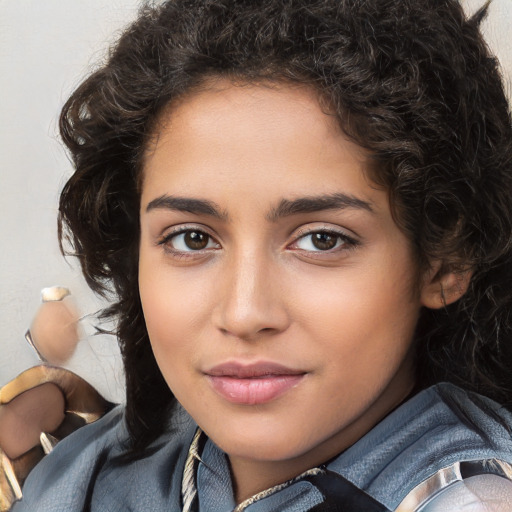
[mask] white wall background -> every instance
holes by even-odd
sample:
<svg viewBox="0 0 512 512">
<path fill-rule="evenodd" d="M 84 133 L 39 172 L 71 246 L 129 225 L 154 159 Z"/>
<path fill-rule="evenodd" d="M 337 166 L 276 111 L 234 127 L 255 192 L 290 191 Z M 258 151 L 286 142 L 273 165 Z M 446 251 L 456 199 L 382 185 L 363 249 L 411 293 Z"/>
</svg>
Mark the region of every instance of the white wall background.
<svg viewBox="0 0 512 512">
<path fill-rule="evenodd" d="M 72 168 L 57 137 L 57 118 L 61 105 L 92 66 L 100 60 L 120 29 L 136 15 L 139 0 L 0 0 L 0 386 L 37 362 L 37 358 L 24 340 L 24 335 L 39 304 L 41 288 L 58 284 L 70 287 L 83 314 L 93 312 L 101 306 L 87 289 L 73 261 L 66 263 L 59 253 L 56 234 L 56 211 L 59 192 Z M 67 366 L 93 384 L 109 399 L 119 401 L 123 399 L 123 377 L 115 340 L 107 337 L 82 340 L 76 354 Z M 494 0 L 484 30 L 489 44 L 499 57 L 507 79 L 510 97 L 512 74 L 512 0 Z M 475 11 L 484 0 L 462 0 L 469 13 Z"/>
<path fill-rule="evenodd" d="M 56 215 L 58 194 L 71 170 L 71 166 L 57 137 L 57 117 L 63 103 L 91 66 L 101 59 L 117 31 L 135 16 L 139 2 L 135 0 L 0 0 L 0 295 L 0 386 L 39 361 L 23 337 L 40 303 L 40 288 L 60 284 L 70 288 L 83 314 L 93 312 L 101 307 L 84 283 L 73 260 L 66 262 L 59 253 L 56 232 Z M 67 367 L 89 380 L 108 398 L 119 401 L 123 398 L 123 378 L 115 338 L 95 336 L 80 343 L 79 348 Z"/>
</svg>

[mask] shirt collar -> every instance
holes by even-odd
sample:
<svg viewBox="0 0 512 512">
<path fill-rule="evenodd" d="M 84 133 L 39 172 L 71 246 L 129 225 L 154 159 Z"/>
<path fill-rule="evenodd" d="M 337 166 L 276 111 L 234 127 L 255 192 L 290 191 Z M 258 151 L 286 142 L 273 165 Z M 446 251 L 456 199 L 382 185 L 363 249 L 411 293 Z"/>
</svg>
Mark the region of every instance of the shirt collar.
<svg viewBox="0 0 512 512">
<path fill-rule="evenodd" d="M 329 502 L 329 494 L 338 490 L 344 494 L 343 499 L 347 499 L 350 504 L 354 498 L 362 504 L 364 510 L 380 512 L 388 510 L 342 477 L 323 466 L 313 468 L 286 482 L 272 487 L 256 494 L 236 506 L 227 455 L 223 452 L 198 428 L 189 449 L 182 480 L 183 512 L 200 512 L 201 503 L 207 503 L 210 510 L 231 510 L 235 512 L 243 512 L 249 509 L 254 512 L 274 510 L 282 510 L 285 503 L 288 510 L 305 511 Z M 334 500 L 339 500 L 341 496 L 336 496 Z"/>
</svg>

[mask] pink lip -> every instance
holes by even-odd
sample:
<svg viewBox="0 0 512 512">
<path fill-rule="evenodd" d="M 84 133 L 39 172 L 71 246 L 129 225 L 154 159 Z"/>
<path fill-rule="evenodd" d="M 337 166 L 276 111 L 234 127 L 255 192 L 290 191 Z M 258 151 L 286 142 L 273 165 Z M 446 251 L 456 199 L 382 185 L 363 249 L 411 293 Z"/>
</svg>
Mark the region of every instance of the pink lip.
<svg viewBox="0 0 512 512">
<path fill-rule="evenodd" d="M 228 362 L 209 369 L 205 373 L 215 392 L 228 401 L 236 404 L 249 405 L 263 404 L 277 398 L 296 385 L 302 380 L 306 372 L 285 367 L 276 363 L 264 362 L 246 365 L 235 362 Z"/>
</svg>

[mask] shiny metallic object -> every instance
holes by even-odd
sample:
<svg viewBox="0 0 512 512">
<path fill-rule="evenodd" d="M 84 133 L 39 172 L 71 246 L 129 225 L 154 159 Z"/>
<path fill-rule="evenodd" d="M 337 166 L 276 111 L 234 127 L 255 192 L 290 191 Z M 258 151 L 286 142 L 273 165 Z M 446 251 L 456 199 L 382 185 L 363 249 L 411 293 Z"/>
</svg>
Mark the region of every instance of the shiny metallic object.
<svg viewBox="0 0 512 512">
<path fill-rule="evenodd" d="M 452 484 L 477 475 L 491 474 L 503 477 L 512 480 L 512 465 L 497 459 L 486 459 L 482 460 L 458 462 L 440 470 L 422 482 L 412 490 L 410 492 L 399 505 L 395 512 L 420 512 L 422 508 L 429 500 Z"/>
<path fill-rule="evenodd" d="M 62 301 L 66 297 L 70 295 L 70 292 L 68 288 L 57 286 L 52 287 L 44 288 L 41 291 L 42 302 L 53 302 Z"/>
</svg>

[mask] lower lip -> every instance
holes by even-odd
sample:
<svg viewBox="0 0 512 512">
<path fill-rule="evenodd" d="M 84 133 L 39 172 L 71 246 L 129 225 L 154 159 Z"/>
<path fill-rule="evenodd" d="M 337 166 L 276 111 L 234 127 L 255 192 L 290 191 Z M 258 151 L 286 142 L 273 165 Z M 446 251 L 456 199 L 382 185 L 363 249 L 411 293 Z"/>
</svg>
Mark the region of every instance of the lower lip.
<svg viewBox="0 0 512 512">
<path fill-rule="evenodd" d="M 222 397 L 228 401 L 236 404 L 249 405 L 254 405 L 266 403 L 279 397 L 298 384 L 303 379 L 304 374 L 296 375 L 271 375 L 258 378 L 240 378 L 224 376 L 207 376 L 215 391 Z"/>
</svg>

